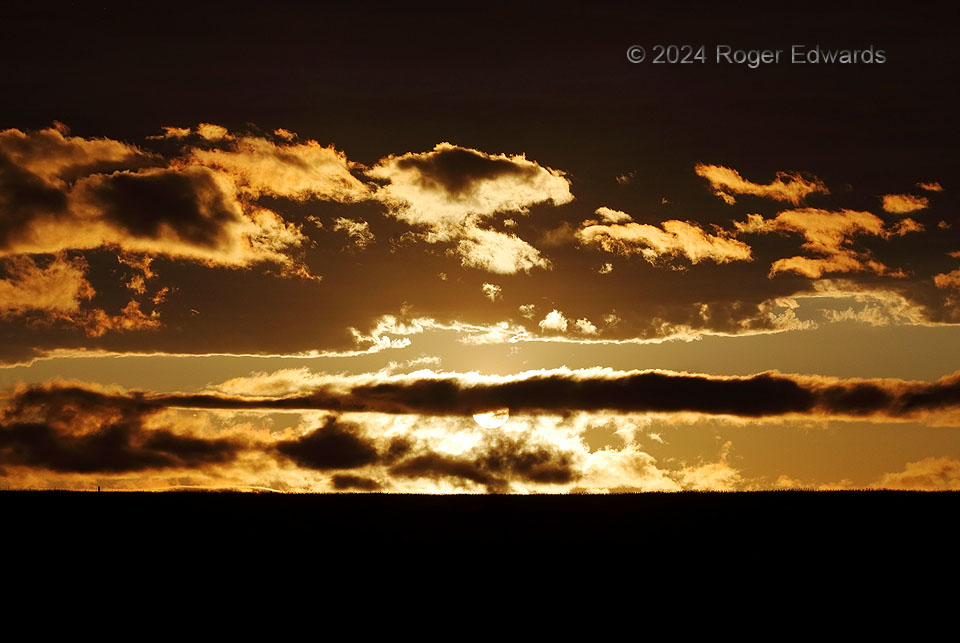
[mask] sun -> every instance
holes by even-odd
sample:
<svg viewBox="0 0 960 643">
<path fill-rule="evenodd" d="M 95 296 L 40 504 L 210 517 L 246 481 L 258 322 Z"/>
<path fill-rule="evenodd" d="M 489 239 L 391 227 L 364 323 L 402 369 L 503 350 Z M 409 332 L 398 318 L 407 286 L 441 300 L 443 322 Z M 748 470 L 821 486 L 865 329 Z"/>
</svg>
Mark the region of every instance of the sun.
<svg viewBox="0 0 960 643">
<path fill-rule="evenodd" d="M 479 426 L 486 429 L 496 429 L 502 427 L 509 419 L 509 408 L 501 408 L 496 410 L 473 414 L 473 417 Z"/>
</svg>

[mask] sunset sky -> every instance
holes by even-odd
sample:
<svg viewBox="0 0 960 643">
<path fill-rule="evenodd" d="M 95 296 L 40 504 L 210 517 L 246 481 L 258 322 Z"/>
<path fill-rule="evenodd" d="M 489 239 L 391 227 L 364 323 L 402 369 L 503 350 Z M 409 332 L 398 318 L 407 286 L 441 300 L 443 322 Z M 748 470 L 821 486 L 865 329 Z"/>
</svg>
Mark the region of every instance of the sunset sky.
<svg viewBox="0 0 960 643">
<path fill-rule="evenodd" d="M 63 12 L 24 2 L 8 10 L 0 35 L 0 488 L 155 489 L 195 487 L 320 491 L 549 493 L 816 488 L 960 489 L 960 217 L 958 213 L 955 26 L 936 4 L 911 3 L 881 15 L 867 3 L 837 10 L 766 3 L 727 9 L 698 3 L 651 9 L 625 4 L 399 4 L 276 8 L 267 13 L 188 5 L 99 3 Z M 717 43 L 740 49 L 884 49 L 885 63 L 728 65 L 711 57 Z M 657 43 L 706 45 L 703 64 L 654 64 L 649 57 Z M 647 61 L 628 63 L 630 45 L 646 47 Z"/>
</svg>

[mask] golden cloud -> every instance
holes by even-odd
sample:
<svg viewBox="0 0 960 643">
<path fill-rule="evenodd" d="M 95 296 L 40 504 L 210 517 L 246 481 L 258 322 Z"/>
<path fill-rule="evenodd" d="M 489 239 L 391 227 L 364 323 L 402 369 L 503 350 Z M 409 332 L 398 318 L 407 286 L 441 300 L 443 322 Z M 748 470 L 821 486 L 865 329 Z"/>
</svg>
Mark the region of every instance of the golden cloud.
<svg viewBox="0 0 960 643">
<path fill-rule="evenodd" d="M 913 462 L 907 462 L 904 471 L 892 473 L 885 473 L 878 481 L 870 486 L 876 488 L 932 491 L 951 490 L 960 490 L 960 461 L 944 457 L 938 458 L 931 457 Z"/>
<path fill-rule="evenodd" d="M 21 315 L 33 311 L 42 311 L 64 315 L 78 313 L 82 300 L 90 300 L 96 293 L 86 278 L 87 264 L 82 258 L 68 259 L 61 253 L 45 266 L 38 265 L 31 256 L 12 257 L 0 260 L 0 268 L 7 277 L 0 280 L 0 317 L 4 318 Z"/>
<path fill-rule="evenodd" d="M 159 159 L 154 155 L 135 146 L 107 138 L 89 139 L 69 135 L 69 130 L 61 124 L 57 126 L 30 132 L 14 129 L 0 130 L 0 173 L 6 181 L 33 181 L 35 186 L 62 187 L 79 177 L 94 173 L 123 168 L 140 167 L 155 164 Z M 15 202 L 4 199 L 1 203 L 7 207 L 17 206 Z M 0 200 L 5 196 L 0 190 Z"/>
<path fill-rule="evenodd" d="M 888 272 L 887 266 L 875 259 L 867 251 L 859 252 L 850 247 L 853 236 L 858 234 L 888 238 L 922 230 L 921 226 L 911 219 L 904 219 L 892 228 L 886 228 L 883 220 L 870 212 L 849 210 L 831 211 L 814 208 L 802 208 L 780 212 L 774 219 L 765 219 L 759 214 L 750 214 L 745 222 L 736 222 L 735 226 L 740 233 L 745 234 L 778 232 L 799 233 L 806 239 L 801 247 L 821 257 L 796 256 L 777 260 L 771 265 L 770 276 L 783 272 L 793 272 L 812 278 L 818 278 L 828 272 L 852 272 L 867 271 L 882 275 Z"/>
<path fill-rule="evenodd" d="M 85 309 L 81 305 L 96 295 L 94 288 L 86 279 L 87 263 L 82 257 L 68 258 L 61 254 L 45 265 L 38 264 L 33 257 L 25 255 L 0 260 L 0 267 L 8 276 L 0 281 L 0 318 L 26 317 L 32 325 L 47 325 L 60 322 L 79 327 L 90 337 L 99 337 L 109 331 L 149 330 L 158 328 L 162 325 L 155 310 L 149 315 L 142 312 L 138 301 L 132 300 L 117 314 L 112 315 L 100 308 Z M 158 295 L 155 303 L 162 301 L 162 296 Z"/>
<path fill-rule="evenodd" d="M 317 199 L 352 202 L 368 199 L 371 195 L 370 189 L 351 174 L 351 169 L 359 166 L 348 161 L 345 155 L 331 146 L 325 147 L 313 140 L 296 144 L 279 144 L 257 137 L 231 138 L 226 149 L 191 148 L 180 162 L 189 165 L 195 164 L 213 168 L 228 175 L 244 196 L 255 198 L 266 195 L 296 200 Z"/>
<path fill-rule="evenodd" d="M 929 199 L 907 194 L 888 194 L 883 196 L 883 210 L 890 213 L 903 214 L 921 210 L 927 208 L 929 204 Z"/>
<path fill-rule="evenodd" d="M 200 166 L 156 167 L 159 158 L 119 141 L 64 136 L 63 130 L 53 128 L 25 134 L 17 129 L 0 132 L 0 256 L 59 253 L 63 251 L 113 247 L 122 251 L 191 259 L 213 265 L 240 267 L 263 261 L 279 263 L 293 271 L 297 267 L 286 251 L 305 240 L 297 226 L 287 223 L 276 213 L 243 201 L 237 186 L 224 174 Z"/>
<path fill-rule="evenodd" d="M 745 243 L 733 238 L 725 231 L 717 230 L 715 234 L 710 234 L 694 223 L 676 220 L 665 221 L 658 227 L 632 221 L 630 215 L 607 208 L 599 208 L 596 213 L 601 217 L 600 221 L 585 220 L 576 235 L 583 243 L 597 245 L 608 252 L 627 255 L 639 254 L 652 265 L 681 255 L 694 264 L 707 260 L 721 263 L 752 260 L 751 247 Z"/>
<path fill-rule="evenodd" d="M 364 249 L 375 241 L 375 237 L 370 229 L 369 223 L 363 220 L 354 220 L 343 217 L 334 219 L 332 230 L 337 231 L 341 231 L 346 233 L 357 249 Z"/>
<path fill-rule="evenodd" d="M 457 251 L 461 258 L 462 265 L 480 269 L 499 274 L 511 274 L 528 271 L 534 268 L 550 268 L 550 263 L 533 246 L 515 235 L 466 225 L 460 232 L 461 237 L 457 244 Z"/>
<path fill-rule="evenodd" d="M 531 245 L 517 236 L 482 227 L 484 222 L 497 213 L 527 213 L 530 206 L 540 203 L 562 204 L 573 200 L 568 181 L 562 173 L 529 160 L 524 156 L 494 155 L 446 143 L 439 143 L 432 151 L 386 157 L 365 174 L 384 183 L 376 192 L 374 197 L 388 205 L 390 216 L 427 230 L 423 237 L 428 243 L 454 242 L 464 265 L 503 274 L 527 271 L 535 267 L 548 268 L 550 263 Z"/>
<path fill-rule="evenodd" d="M 709 181 L 716 194 L 728 204 L 733 204 L 735 200 L 734 194 L 746 194 L 788 202 L 797 205 L 810 193 L 829 193 L 826 187 L 818 178 L 806 179 L 798 173 L 777 172 L 775 180 L 768 184 L 757 184 L 743 178 L 736 170 L 718 165 L 697 164 L 694 171 Z"/>
</svg>

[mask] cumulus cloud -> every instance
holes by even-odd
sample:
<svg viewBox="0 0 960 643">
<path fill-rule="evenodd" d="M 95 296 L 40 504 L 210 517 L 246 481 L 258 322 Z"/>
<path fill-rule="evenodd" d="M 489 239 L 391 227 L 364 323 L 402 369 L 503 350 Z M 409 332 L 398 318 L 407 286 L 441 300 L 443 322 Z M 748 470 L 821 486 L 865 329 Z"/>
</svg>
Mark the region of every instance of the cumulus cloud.
<svg viewBox="0 0 960 643">
<path fill-rule="evenodd" d="M 722 263 L 734 261 L 751 261 L 751 247 L 720 229 L 713 235 L 703 230 L 698 224 L 676 220 L 663 221 L 661 227 L 633 222 L 630 215 L 602 207 L 596 212 L 601 219 L 584 221 L 577 233 L 578 238 L 585 244 L 597 245 L 607 252 L 629 255 L 638 254 L 654 265 L 681 256 L 695 264 L 706 260 Z"/>
<path fill-rule="evenodd" d="M 58 255 L 45 266 L 38 265 L 33 257 L 27 256 L 12 257 L 0 260 L 0 274 L 5 274 L 5 278 L 0 279 L 0 318 L 18 316 L 33 311 L 41 311 L 51 314 L 67 315 L 79 312 L 82 301 L 90 300 L 96 293 L 86 278 L 87 263 L 81 258 L 68 259 L 63 255 Z"/>
<path fill-rule="evenodd" d="M 595 211 L 600 223 L 609 224 L 625 223 L 633 221 L 632 216 L 624 212 L 612 209 L 605 206 L 602 206 Z"/>
<path fill-rule="evenodd" d="M 575 325 L 580 332 L 587 335 L 596 335 L 598 331 L 596 326 L 588 319 L 584 318 L 576 320 Z"/>
<path fill-rule="evenodd" d="M 228 131 L 225 127 L 216 124 L 204 123 L 200 123 L 196 129 L 196 133 L 201 137 L 209 141 L 218 141 L 227 138 L 231 138 Z"/>
<path fill-rule="evenodd" d="M 271 212 L 240 203 L 230 185 L 204 168 L 172 169 L 153 167 L 113 169 L 122 165 L 139 166 L 154 160 L 130 146 L 115 141 L 69 137 L 54 129 L 29 134 L 8 130 L 0 135 L 0 182 L 10 189 L 0 192 L 0 318 L 24 317 L 33 325 L 63 323 L 80 327 L 88 336 L 98 337 L 110 331 L 152 330 L 161 327 L 156 310 L 144 312 L 141 301 L 133 299 L 116 312 L 82 306 L 97 294 L 87 275 L 87 262 L 75 252 L 103 248 L 114 250 L 128 263 L 135 261 L 142 274 L 132 276 L 126 285 L 137 296 L 147 296 L 146 280 L 155 275 L 148 269 L 151 256 L 162 255 L 222 266 L 241 267 L 263 261 L 277 262 L 292 273 L 298 266 L 286 253 L 303 239 L 298 229 Z M 164 286 L 149 296 L 155 306 L 161 303 L 170 289 Z"/>
<path fill-rule="evenodd" d="M 27 252 L 51 252 L 62 249 L 60 245 L 51 250 L 46 248 L 45 234 L 56 233 L 56 226 L 71 222 L 69 191 L 73 182 L 87 175 L 155 164 L 155 157 L 133 146 L 109 139 L 86 139 L 64 135 L 67 129 L 60 127 L 28 132 L 12 129 L 0 131 L 0 255 L 22 252 L 17 248 L 24 246 Z"/>
<path fill-rule="evenodd" d="M 731 491 L 737 489 L 742 483 L 741 472 L 729 463 L 729 454 L 732 447 L 732 442 L 727 441 L 721 449 L 720 458 L 717 462 L 703 463 L 695 465 L 687 465 L 673 475 L 684 488 L 696 490 Z"/>
<path fill-rule="evenodd" d="M 640 450 L 634 445 L 628 445 L 620 450 L 607 448 L 590 453 L 585 459 L 583 474 L 578 482 L 574 492 L 602 493 L 611 492 L 655 492 L 680 491 L 683 487 L 665 471 L 659 468 L 654 457 Z"/>
<path fill-rule="evenodd" d="M 883 238 L 890 238 L 921 230 L 921 226 L 911 219 L 905 219 L 890 227 L 885 227 L 884 221 L 870 212 L 849 210 L 831 211 L 814 208 L 804 208 L 779 212 L 775 218 L 765 219 L 759 214 L 750 214 L 745 222 L 736 222 L 736 227 L 741 234 L 778 232 L 783 233 L 799 233 L 805 240 L 801 247 L 819 257 L 796 256 L 777 260 L 771 265 L 770 276 L 783 272 L 793 272 L 812 278 L 818 278 L 826 273 L 869 271 L 878 274 L 888 274 L 889 268 L 866 251 L 858 251 L 852 247 L 853 237 L 857 235 L 876 236 Z"/>
<path fill-rule="evenodd" d="M 559 171 L 544 167 L 524 156 L 493 155 L 447 143 L 440 143 L 430 152 L 387 157 L 366 173 L 370 176 L 388 182 L 377 193 L 378 198 L 394 207 L 391 214 L 412 224 L 424 224 L 436 227 L 456 226 L 462 224 L 472 216 L 487 216 L 502 212 L 524 213 L 530 205 L 547 201 L 562 204 L 572 200 L 568 181 Z"/>
<path fill-rule="evenodd" d="M 957 289 L 960 288 L 960 269 L 959 269 L 946 273 L 941 273 L 934 276 L 934 282 L 937 288 L 945 289 L 949 288 L 953 288 Z"/>
<path fill-rule="evenodd" d="M 512 274 L 520 272 L 528 272 L 534 268 L 550 268 L 550 262 L 542 256 L 538 250 L 525 241 L 514 235 L 486 229 L 467 227 L 462 232 L 462 237 L 457 244 L 457 250 L 461 258 L 461 263 L 465 266 L 476 268 L 499 274 Z"/>
<path fill-rule="evenodd" d="M 483 283 L 481 287 L 482 294 L 491 301 L 495 301 L 502 297 L 502 290 L 500 286 L 490 283 Z"/>
<path fill-rule="evenodd" d="M 96 308 L 71 317 L 68 319 L 81 327 L 89 337 L 99 337 L 111 331 L 127 332 L 132 331 L 154 330 L 161 327 L 162 323 L 156 310 L 148 314 L 141 310 L 141 304 L 135 300 L 131 300 L 116 314 L 109 314 L 104 309 Z"/>
<path fill-rule="evenodd" d="M 921 210 L 927 208 L 929 204 L 929 199 L 907 194 L 888 194 L 883 196 L 883 210 L 890 213 L 903 214 Z"/>
<path fill-rule="evenodd" d="M 931 491 L 950 490 L 960 490 L 960 461 L 944 457 L 930 457 L 917 461 L 907 463 L 904 470 L 900 472 L 886 473 L 870 487 L 878 488 Z"/>
<path fill-rule="evenodd" d="M 290 263 L 283 251 L 301 244 L 304 239 L 299 229 L 270 210 L 243 204 L 237 198 L 232 184 L 206 168 L 188 167 L 181 169 L 156 169 L 91 176 L 78 183 L 74 190 L 77 216 L 77 229 L 44 227 L 46 245 L 58 238 L 59 246 L 86 248 L 114 245 L 128 251 L 191 259 L 215 265 L 243 266 L 262 261 Z"/>
<path fill-rule="evenodd" d="M 941 273 L 934 276 L 934 283 L 936 287 L 941 289 L 956 288 L 960 288 L 960 269 L 959 269 L 946 273 Z M 949 256 L 956 258 L 960 258 L 960 251 L 949 253 Z"/>
<path fill-rule="evenodd" d="M 516 320 L 481 323 L 471 323 L 454 319 L 440 320 L 430 317 L 413 317 L 407 314 L 382 316 L 366 331 L 351 329 L 357 344 L 366 347 L 356 354 L 409 346 L 414 341 L 410 336 L 428 332 L 449 332 L 461 343 L 474 345 L 485 344 L 560 342 L 601 345 L 656 344 L 676 340 L 691 341 L 707 335 L 724 336 L 779 332 L 814 328 L 818 325 L 811 319 L 800 319 L 792 308 L 785 306 L 783 298 L 771 298 L 748 308 L 736 302 L 731 305 L 722 301 L 715 303 L 698 302 L 696 306 L 679 311 L 679 322 L 656 316 L 648 321 L 638 317 L 635 311 L 600 313 L 590 318 L 568 317 L 560 310 L 546 319 L 551 307 L 538 308 L 536 304 L 523 304 L 517 308 Z M 563 331 L 558 314 L 568 323 Z M 597 328 L 595 335 L 587 323 Z M 531 328 L 525 320 L 536 322 Z M 919 310 L 923 319 L 922 310 L 912 305 L 914 311 Z M 614 335 L 613 328 L 624 331 Z M 547 326 L 538 326 L 545 319 Z"/>
<path fill-rule="evenodd" d="M 229 176 L 243 194 L 250 197 L 271 196 L 296 200 L 319 199 L 349 202 L 364 200 L 370 197 L 370 189 L 350 172 L 359 165 L 349 162 L 344 154 L 331 146 L 326 147 L 313 140 L 300 143 L 276 143 L 260 137 L 244 136 L 231 139 L 224 149 L 191 148 L 180 162 L 206 166 L 222 172 Z"/>
<path fill-rule="evenodd" d="M 216 265 L 239 267 L 267 260 L 294 267 L 287 250 L 305 240 L 298 228 L 271 211 L 243 202 L 234 183 L 224 175 L 200 166 L 163 167 L 160 158 L 118 141 L 65 136 L 58 128 L 26 133 L 16 130 L 0 131 L 0 255 L 37 254 L 108 247 L 123 251 L 190 259 Z"/>
<path fill-rule="evenodd" d="M 361 220 L 354 220 L 342 217 L 334 219 L 333 231 L 342 231 L 346 233 L 352 241 L 355 247 L 362 250 L 374 242 L 375 238 L 371 230 L 368 222 Z"/>
<path fill-rule="evenodd" d="M 387 157 L 367 171 L 367 175 L 384 183 L 374 196 L 387 205 L 392 216 L 426 230 L 423 237 L 428 243 L 455 242 L 464 265 L 501 273 L 513 273 L 550 265 L 533 246 L 516 236 L 484 228 L 483 223 L 494 215 L 502 213 L 526 213 L 531 205 L 547 202 L 562 204 L 572 200 L 568 181 L 561 172 L 528 160 L 523 156 L 494 155 L 442 142 L 429 152 Z"/>
<path fill-rule="evenodd" d="M 568 321 L 561 311 L 554 309 L 545 316 L 538 324 L 543 331 L 552 331 L 563 332 L 567 330 L 568 325 Z"/>
<path fill-rule="evenodd" d="M 78 327 L 89 337 L 99 337 L 109 331 L 126 331 L 156 329 L 162 325 L 155 310 L 149 314 L 143 312 L 138 300 L 130 300 L 117 314 L 111 314 L 100 308 L 88 308 L 83 305 L 97 294 L 87 279 L 87 262 L 81 257 L 67 258 L 62 254 L 53 257 L 52 261 L 40 264 L 31 256 L 17 256 L 0 259 L 0 275 L 6 274 L 6 278 L 0 278 L 0 319 L 24 318 L 34 326 L 62 323 Z M 154 297 L 154 305 L 162 302 L 165 292 L 162 288 Z"/>
<path fill-rule="evenodd" d="M 163 126 L 161 127 L 162 133 L 158 135 L 146 136 L 147 140 L 181 139 L 189 136 L 193 133 L 190 127 Z"/>
<path fill-rule="evenodd" d="M 734 194 L 747 194 L 791 203 L 797 205 L 807 196 L 812 193 L 828 193 L 826 186 L 816 177 L 807 179 L 797 173 L 777 172 L 775 180 L 767 184 L 758 184 L 745 179 L 734 169 L 717 165 L 697 164 L 694 169 L 698 175 L 707 179 L 717 195 L 729 204 L 735 203 Z"/>
</svg>

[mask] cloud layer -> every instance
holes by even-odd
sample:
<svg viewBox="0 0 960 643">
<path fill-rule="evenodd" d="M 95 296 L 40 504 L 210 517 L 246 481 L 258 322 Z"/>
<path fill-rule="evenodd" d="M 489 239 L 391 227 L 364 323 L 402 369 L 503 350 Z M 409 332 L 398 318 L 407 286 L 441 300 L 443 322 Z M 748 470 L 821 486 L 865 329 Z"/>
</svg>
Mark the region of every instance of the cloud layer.
<svg viewBox="0 0 960 643">
<path fill-rule="evenodd" d="M 956 421 L 955 409 L 960 403 L 960 373 L 945 377 L 933 383 L 885 379 L 847 379 L 767 373 L 739 377 L 699 375 L 661 371 L 620 371 L 599 368 L 576 370 L 563 369 L 531 371 L 509 376 L 491 376 L 423 371 L 403 375 L 313 376 L 298 382 L 303 375 L 291 372 L 283 385 L 289 393 L 278 395 L 273 378 L 234 381 L 227 390 L 243 390 L 243 395 L 224 393 L 168 394 L 124 393 L 115 399 L 149 409 L 184 408 L 242 410 L 314 410 L 438 416 L 468 416 L 478 412 L 508 408 L 514 413 L 541 414 L 611 411 L 627 413 L 687 413 L 752 418 L 805 415 L 856 418 L 913 419 L 939 413 L 941 421 Z M 48 386 L 21 390 L 15 397 L 20 402 L 44 399 L 48 396 L 71 395 L 90 397 L 105 404 L 114 399 L 111 395 L 74 387 Z"/>
</svg>

